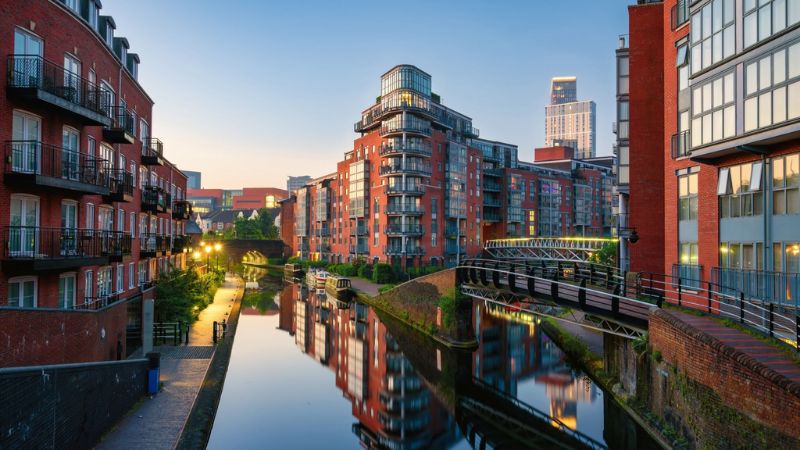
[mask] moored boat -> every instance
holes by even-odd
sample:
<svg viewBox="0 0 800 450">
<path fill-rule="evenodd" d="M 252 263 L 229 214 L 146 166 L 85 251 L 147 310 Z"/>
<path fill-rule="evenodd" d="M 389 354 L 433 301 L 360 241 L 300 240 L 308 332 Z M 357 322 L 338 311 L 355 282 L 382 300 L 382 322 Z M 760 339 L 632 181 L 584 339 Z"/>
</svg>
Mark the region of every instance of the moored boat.
<svg viewBox="0 0 800 450">
<path fill-rule="evenodd" d="M 297 279 L 301 278 L 303 273 L 303 269 L 301 265 L 292 263 L 288 263 L 284 265 L 284 277 L 291 279 Z"/>
<path fill-rule="evenodd" d="M 333 296 L 341 300 L 349 300 L 353 294 L 351 285 L 351 281 L 349 278 L 330 275 L 326 278 L 325 289 L 328 295 Z"/>
</svg>

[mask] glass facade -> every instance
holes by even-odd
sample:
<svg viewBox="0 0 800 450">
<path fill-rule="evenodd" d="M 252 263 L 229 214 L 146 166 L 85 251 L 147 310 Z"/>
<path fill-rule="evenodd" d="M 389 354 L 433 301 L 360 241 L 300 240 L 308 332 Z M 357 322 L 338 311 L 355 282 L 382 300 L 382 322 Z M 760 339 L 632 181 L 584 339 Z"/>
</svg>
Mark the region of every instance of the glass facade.
<svg viewBox="0 0 800 450">
<path fill-rule="evenodd" d="M 730 167 L 720 168 L 718 179 L 719 211 L 720 218 L 730 218 L 754 216 L 763 214 L 763 194 L 761 186 L 762 182 L 763 163 L 760 161 L 752 163 L 747 163 Z"/>
<path fill-rule="evenodd" d="M 349 181 L 349 217 L 363 218 L 368 214 L 369 202 L 368 187 L 369 189 L 369 163 L 366 161 L 361 161 L 350 164 L 348 177 Z"/>
<path fill-rule="evenodd" d="M 554 180 L 540 180 L 539 209 L 539 236 L 548 237 L 562 235 L 561 206 L 561 187 L 559 182 Z"/>
<path fill-rule="evenodd" d="M 746 132 L 769 126 L 793 119 L 800 118 L 800 41 L 750 62 L 745 65 L 744 131 Z"/>
<path fill-rule="evenodd" d="M 745 49 L 795 24 L 800 22 L 800 1 L 796 0 L 743 0 L 744 21 L 743 28 Z"/>
<path fill-rule="evenodd" d="M 729 72 L 715 79 L 693 88 L 692 93 L 692 111 L 691 134 L 692 146 L 697 147 L 726 138 L 733 137 L 736 133 L 736 120 L 735 89 L 734 72 Z"/>
<path fill-rule="evenodd" d="M 429 97 L 431 96 L 431 76 L 414 67 L 408 66 L 399 66 L 382 76 L 381 81 L 381 96 L 386 95 L 395 90 L 400 89 L 411 89 Z"/>
<path fill-rule="evenodd" d="M 692 15 L 691 22 L 691 29 L 692 45 L 691 49 L 692 59 L 691 68 L 693 74 L 698 72 L 733 55 L 735 51 L 735 7 L 734 0 L 713 0 L 705 5 L 701 10 Z"/>
</svg>

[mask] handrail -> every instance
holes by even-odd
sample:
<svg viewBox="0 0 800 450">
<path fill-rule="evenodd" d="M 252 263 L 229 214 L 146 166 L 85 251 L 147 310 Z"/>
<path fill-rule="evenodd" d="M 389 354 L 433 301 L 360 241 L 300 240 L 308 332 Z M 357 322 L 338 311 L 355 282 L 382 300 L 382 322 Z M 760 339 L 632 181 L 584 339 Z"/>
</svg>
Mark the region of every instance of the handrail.
<svg viewBox="0 0 800 450">
<path fill-rule="evenodd" d="M 109 166 L 108 161 L 78 151 L 44 143 L 32 140 L 5 141 L 5 173 L 32 174 L 75 181 L 91 185 L 107 187 L 109 182 L 107 174 Z"/>
<path fill-rule="evenodd" d="M 22 226 L 7 226 L 2 229 L 1 239 L 2 243 L 2 259 L 21 260 L 44 260 L 69 258 L 102 257 L 101 239 L 102 231 L 73 228 Z"/>
</svg>

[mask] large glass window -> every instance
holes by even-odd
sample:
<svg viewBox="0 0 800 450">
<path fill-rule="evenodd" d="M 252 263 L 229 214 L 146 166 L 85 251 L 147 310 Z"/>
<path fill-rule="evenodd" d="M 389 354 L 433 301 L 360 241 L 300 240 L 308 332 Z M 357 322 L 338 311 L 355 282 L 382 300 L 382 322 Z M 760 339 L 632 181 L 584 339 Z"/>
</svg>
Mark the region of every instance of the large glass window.
<svg viewBox="0 0 800 450">
<path fill-rule="evenodd" d="M 733 55 L 735 51 L 735 11 L 734 0 L 714 0 L 705 5 L 701 10 L 691 16 L 691 37 L 692 73 L 696 73 L 720 61 Z"/>
<path fill-rule="evenodd" d="M 412 89 L 427 96 L 431 95 L 431 77 L 417 69 L 410 67 L 400 67 L 383 76 L 381 80 L 381 96 L 386 95 L 394 90 L 403 88 Z"/>
<path fill-rule="evenodd" d="M 744 14 L 744 48 L 749 47 L 783 30 L 788 27 L 800 22 L 800 0 L 744 0 L 743 4 Z"/>
<path fill-rule="evenodd" d="M 761 188 L 763 168 L 763 163 L 760 161 L 720 169 L 718 181 L 718 191 L 720 206 L 719 213 L 721 218 L 729 218 L 753 216 L 763 214 L 763 196 Z"/>
<path fill-rule="evenodd" d="M 790 46 L 779 50 L 745 65 L 745 76 L 744 131 L 750 131 L 800 117 L 800 41 Z"/>
<path fill-rule="evenodd" d="M 795 154 L 774 158 L 772 162 L 773 192 L 773 215 L 796 214 L 800 213 L 800 192 L 798 191 L 800 184 L 800 154 Z"/>
<path fill-rule="evenodd" d="M 13 307 L 27 307 L 31 308 L 37 306 L 37 281 L 35 277 L 19 277 L 17 278 L 12 278 L 8 280 L 8 301 L 7 305 Z"/>
<path fill-rule="evenodd" d="M 735 124 L 736 120 L 735 105 L 735 80 L 733 71 L 701 85 L 692 90 L 692 109 L 691 138 L 692 148 L 734 136 L 736 132 Z"/>
<path fill-rule="evenodd" d="M 691 174 L 683 175 L 678 177 L 679 193 L 679 220 L 683 221 L 688 220 L 697 220 L 698 202 L 698 173 L 693 173 Z"/>
<path fill-rule="evenodd" d="M 689 47 L 688 43 L 684 43 L 677 48 L 677 58 L 676 65 L 678 69 L 678 91 L 688 88 L 689 84 Z"/>
</svg>

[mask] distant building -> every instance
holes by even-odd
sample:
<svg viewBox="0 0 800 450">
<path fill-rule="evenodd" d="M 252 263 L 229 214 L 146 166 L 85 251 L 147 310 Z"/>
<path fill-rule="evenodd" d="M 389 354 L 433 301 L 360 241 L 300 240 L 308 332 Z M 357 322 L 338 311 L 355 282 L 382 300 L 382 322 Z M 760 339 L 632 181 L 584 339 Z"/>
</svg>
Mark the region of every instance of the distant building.
<svg viewBox="0 0 800 450">
<path fill-rule="evenodd" d="M 240 195 L 233 197 L 232 209 L 244 209 L 253 208 L 257 209 L 264 208 L 275 208 L 279 207 L 279 201 L 289 197 L 289 193 L 283 189 L 275 188 L 251 188 L 245 187 Z"/>
<path fill-rule="evenodd" d="M 575 77 L 556 77 L 551 80 L 551 103 L 545 107 L 545 147 L 565 146 L 575 148 L 575 159 L 593 158 L 596 153 L 596 104 L 592 101 L 577 101 L 577 82 Z"/>
<path fill-rule="evenodd" d="M 287 180 L 287 190 L 290 194 L 296 190 L 304 186 L 311 181 L 312 177 L 305 175 L 303 176 L 289 176 Z"/>
<path fill-rule="evenodd" d="M 189 171 L 183 170 L 184 174 L 186 174 L 188 180 L 187 183 L 187 189 L 201 189 L 202 185 L 202 176 L 201 172 L 197 171 Z"/>
<path fill-rule="evenodd" d="M 229 190 L 217 189 L 189 189 L 187 197 L 196 212 L 203 214 L 220 210 L 274 208 L 279 208 L 279 201 L 289 197 L 289 193 L 283 189 L 268 187 L 247 187 L 242 189 Z"/>
</svg>

